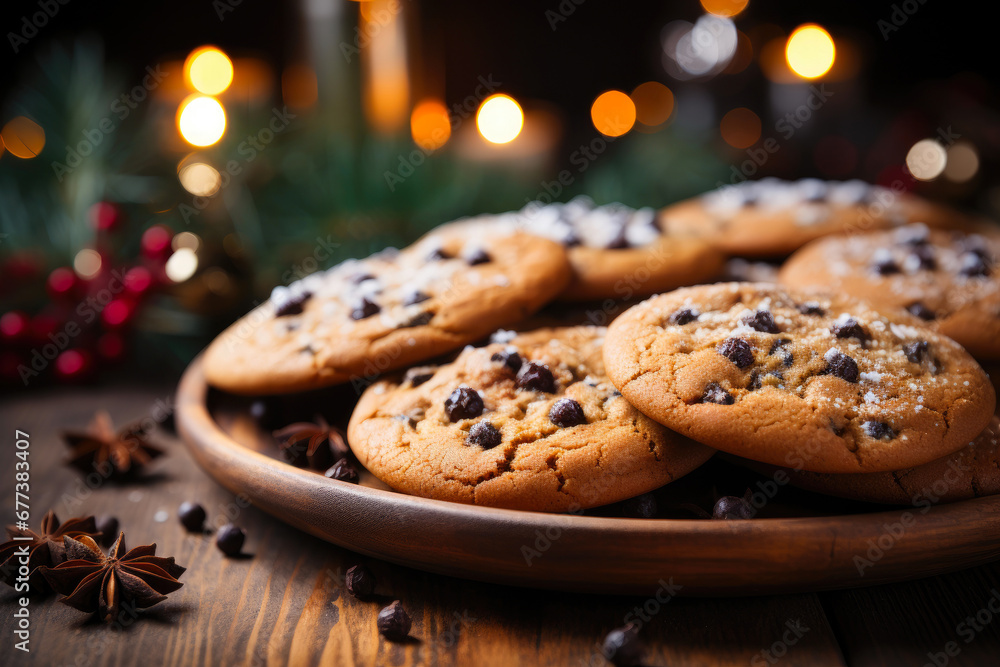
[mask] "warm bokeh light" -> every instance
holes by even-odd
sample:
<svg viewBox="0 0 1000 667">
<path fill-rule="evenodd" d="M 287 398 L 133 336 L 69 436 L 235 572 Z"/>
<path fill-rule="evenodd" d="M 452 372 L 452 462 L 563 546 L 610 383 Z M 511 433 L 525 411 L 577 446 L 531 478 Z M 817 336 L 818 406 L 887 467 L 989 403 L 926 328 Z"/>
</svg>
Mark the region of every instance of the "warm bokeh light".
<svg viewBox="0 0 1000 667">
<path fill-rule="evenodd" d="M 184 166 L 178 172 L 178 179 L 186 191 L 194 195 L 205 197 L 211 196 L 217 193 L 221 186 L 221 175 L 215 168 L 207 164 L 199 162 L 195 162 Z"/>
<path fill-rule="evenodd" d="M 947 163 L 947 154 L 943 146 L 938 142 L 932 139 L 924 139 L 915 143 L 908 152 L 905 160 L 907 168 L 914 178 L 924 181 L 934 180 L 943 172 Z"/>
<path fill-rule="evenodd" d="M 762 127 L 760 117 L 750 109 L 740 107 L 731 110 L 725 114 L 720 123 L 720 131 L 723 139 L 731 146 L 742 149 L 750 147 L 760 139 Z"/>
<path fill-rule="evenodd" d="M 718 16 L 725 17 L 731 17 L 737 15 L 746 8 L 749 0 L 701 0 L 701 4 L 705 11 Z"/>
<path fill-rule="evenodd" d="M 497 144 L 502 144 L 511 142 L 519 135 L 523 126 L 524 115 L 520 106 L 512 97 L 502 94 L 495 94 L 486 99 L 481 105 L 477 113 L 476 122 L 480 133 L 487 141 Z"/>
<path fill-rule="evenodd" d="M 94 277 L 100 272 L 102 265 L 102 260 L 101 256 L 96 250 L 90 249 L 82 249 L 74 256 L 73 267 L 77 275 L 84 279 L 89 279 Z"/>
<path fill-rule="evenodd" d="M 674 97 L 672 91 L 662 83 L 650 81 L 636 87 L 630 96 L 635 108 L 636 119 L 644 125 L 652 127 L 660 125 L 668 120 L 674 108 Z"/>
<path fill-rule="evenodd" d="M 183 282 L 189 279 L 197 272 L 198 264 L 198 259 L 195 251 L 189 248 L 181 248 L 173 253 L 167 261 L 164 268 L 166 275 L 172 282 L 179 283 Z"/>
<path fill-rule="evenodd" d="M 171 248 L 175 251 L 186 248 L 196 252 L 201 245 L 201 238 L 196 234 L 186 231 L 182 231 L 175 235 L 171 241 Z"/>
<path fill-rule="evenodd" d="M 318 99 L 318 83 L 315 71 L 306 65 L 296 64 L 288 67 L 283 71 L 281 79 L 282 95 L 285 102 L 291 109 L 307 109 L 315 105 Z"/>
<path fill-rule="evenodd" d="M 830 70 L 834 63 L 836 55 L 836 51 L 833 39 L 826 30 L 816 24 L 807 24 L 799 27 L 789 36 L 785 49 L 785 54 L 789 67 L 802 78 L 811 79 L 818 78 Z"/>
<path fill-rule="evenodd" d="M 737 41 L 735 53 L 727 66 L 722 72 L 726 74 L 736 74 L 745 70 L 752 62 L 754 52 L 751 39 L 743 31 L 737 31 Z"/>
<path fill-rule="evenodd" d="M 219 141 L 225 132 L 226 124 L 226 117 L 224 109 L 219 101 L 211 97 L 196 95 L 192 95 L 182 102 L 178 112 L 177 124 L 182 137 L 191 144 L 197 146 L 209 146 Z"/>
<path fill-rule="evenodd" d="M 448 111 L 444 104 L 437 100 L 424 100 L 413 109 L 410 120 L 411 133 L 415 143 L 425 150 L 436 150 L 447 142 L 451 134 L 451 124 Z"/>
<path fill-rule="evenodd" d="M 604 135 L 614 137 L 624 135 L 632 128 L 636 120 L 636 107 L 631 98 L 623 92 L 612 90 L 603 93 L 596 98 L 592 105 L 591 116 L 595 128 Z"/>
<path fill-rule="evenodd" d="M 951 146 L 947 151 L 947 163 L 943 173 L 946 178 L 954 182 L 965 182 L 971 179 L 977 174 L 980 164 L 978 153 L 971 143 L 964 141 L 960 141 Z"/>
<path fill-rule="evenodd" d="M 362 99 L 366 117 L 372 129 L 382 134 L 395 134 L 405 128 L 411 107 L 411 85 L 409 73 L 407 37 L 405 26 L 405 4 L 392 0 L 370 0 L 361 4 L 359 31 L 366 43 L 361 47 L 362 81 Z"/>
<path fill-rule="evenodd" d="M 227 89 L 232 82 L 234 72 L 232 63 L 228 56 L 216 47 L 206 46 L 194 50 L 185 61 L 184 68 L 185 81 L 196 90 L 207 95 L 218 95 Z"/>
<path fill-rule="evenodd" d="M 3 144 L 12 155 L 24 159 L 29 159 L 38 155 L 45 146 L 45 133 L 42 127 L 27 117 L 19 116 L 6 123 L 0 133 Z"/>
</svg>

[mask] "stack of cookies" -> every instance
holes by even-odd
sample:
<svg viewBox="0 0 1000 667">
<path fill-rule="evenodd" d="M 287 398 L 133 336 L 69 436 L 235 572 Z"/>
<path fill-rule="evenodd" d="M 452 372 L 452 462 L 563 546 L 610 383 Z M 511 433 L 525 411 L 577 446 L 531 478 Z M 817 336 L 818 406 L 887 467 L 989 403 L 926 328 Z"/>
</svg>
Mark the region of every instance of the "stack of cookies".
<svg viewBox="0 0 1000 667">
<path fill-rule="evenodd" d="M 910 503 L 916 489 L 947 476 L 946 502 L 1000 492 L 994 388 L 977 360 L 1000 361 L 1000 274 L 994 272 L 1000 241 L 958 213 L 902 192 L 857 182 L 829 183 L 809 179 L 796 182 L 766 180 L 727 188 L 660 210 L 595 205 L 587 198 L 446 223 L 404 250 L 386 250 L 275 289 L 270 299 L 220 335 L 205 354 L 204 370 L 211 385 L 235 394 L 294 393 L 346 384 L 357 390 L 346 438 L 356 460 L 382 482 L 403 493 L 476 505 L 571 513 L 622 501 L 656 490 L 702 465 L 718 451 L 760 473 L 784 470 L 794 484 L 817 492 L 873 502 Z M 717 282 L 729 257 L 779 259 L 791 253 L 773 282 Z"/>
</svg>

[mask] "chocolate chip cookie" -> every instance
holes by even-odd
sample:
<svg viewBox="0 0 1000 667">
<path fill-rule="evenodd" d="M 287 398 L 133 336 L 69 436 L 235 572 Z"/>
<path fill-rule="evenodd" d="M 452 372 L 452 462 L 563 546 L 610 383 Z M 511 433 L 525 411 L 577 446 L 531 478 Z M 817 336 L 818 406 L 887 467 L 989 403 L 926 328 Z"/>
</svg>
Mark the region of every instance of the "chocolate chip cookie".
<svg viewBox="0 0 1000 667">
<path fill-rule="evenodd" d="M 708 445 L 745 458 L 788 467 L 798 460 L 804 470 L 835 473 L 891 471 L 924 464 L 957 451 L 989 425 L 995 405 L 994 390 L 982 368 L 957 343 L 923 326 L 922 321 L 903 312 L 891 318 L 865 304 L 851 299 L 783 289 L 769 284 L 725 283 L 682 289 L 650 299 L 624 313 L 610 325 L 604 351 L 607 374 L 624 396 L 644 413 L 675 430 Z"/>
<path fill-rule="evenodd" d="M 210 384 L 240 394 L 268 394 L 299 391 L 370 377 L 386 371 L 407 366 L 457 348 L 532 313 L 558 294 L 570 280 L 570 267 L 564 248 L 551 240 L 524 234 L 473 237 L 456 232 L 429 237 L 402 251 L 387 250 L 360 261 L 352 260 L 275 290 L 268 301 L 239 320 L 217 338 L 206 351 L 205 370 Z"/>
<path fill-rule="evenodd" d="M 1000 254 L 1000 237 L 951 231 L 931 230 L 921 223 L 890 230 L 817 240 L 796 252 L 781 269 L 779 281 L 791 286 L 817 286 L 863 298 L 884 308 L 899 307 L 926 321 L 937 330 L 955 340 L 980 359 L 1000 360 L 1000 272 L 997 268 L 997 259 Z"/>
<path fill-rule="evenodd" d="M 565 300 L 631 299 L 709 280 L 719 273 L 724 261 L 722 253 L 704 240 L 688 235 L 662 233 L 655 212 L 649 208 L 635 210 L 620 204 L 597 206 L 587 197 L 578 197 L 566 203 L 542 204 L 536 201 L 516 212 L 475 217 L 447 224 L 440 229 L 459 227 L 486 228 L 511 232 L 519 230 L 551 239 L 566 247 L 573 267 L 573 279 L 560 297 Z"/>
<path fill-rule="evenodd" d="M 728 254 L 755 257 L 775 257 L 787 255 L 811 240 L 832 234 L 880 229 L 919 221 L 933 227 L 950 227 L 967 224 L 967 218 L 957 212 L 896 188 L 879 187 L 856 180 L 842 182 L 807 179 L 792 181 L 766 178 L 726 186 L 701 196 L 669 206 L 660 212 L 660 223 L 666 232 L 694 235 L 707 240 Z"/>
<path fill-rule="evenodd" d="M 713 451 L 674 433 L 641 414 L 617 392 L 604 373 L 601 350 L 606 330 L 602 327 L 578 326 L 541 330 L 520 334 L 501 330 L 486 347 L 466 347 L 453 362 L 437 367 L 415 367 L 398 377 L 380 380 L 366 390 L 352 415 L 348 429 L 348 442 L 360 461 L 379 479 L 400 491 L 426 497 L 480 505 L 542 511 L 570 511 L 614 502 L 650 491 L 700 466 Z"/>
</svg>

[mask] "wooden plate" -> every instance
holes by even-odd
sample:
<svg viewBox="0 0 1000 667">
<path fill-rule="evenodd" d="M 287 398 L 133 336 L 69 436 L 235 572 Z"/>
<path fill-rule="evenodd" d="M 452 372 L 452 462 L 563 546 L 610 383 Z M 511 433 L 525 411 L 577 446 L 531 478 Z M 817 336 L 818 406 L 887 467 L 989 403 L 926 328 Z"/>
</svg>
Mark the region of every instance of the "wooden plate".
<svg viewBox="0 0 1000 667">
<path fill-rule="evenodd" d="M 754 594 L 843 588 L 921 577 L 964 568 L 1000 558 L 1000 496 L 934 507 L 925 513 L 916 508 L 864 511 L 842 515 L 724 521 L 559 515 L 476 507 L 409 496 L 388 490 L 366 475 L 360 485 L 330 480 L 313 472 L 298 469 L 263 453 L 258 434 L 253 434 L 243 408 L 233 407 L 206 386 L 199 357 L 187 370 L 178 389 L 176 423 L 195 458 L 219 483 L 282 520 L 324 540 L 370 556 L 432 572 L 496 583 L 585 592 L 654 595 L 669 583 L 683 594 L 706 595 Z"/>
</svg>

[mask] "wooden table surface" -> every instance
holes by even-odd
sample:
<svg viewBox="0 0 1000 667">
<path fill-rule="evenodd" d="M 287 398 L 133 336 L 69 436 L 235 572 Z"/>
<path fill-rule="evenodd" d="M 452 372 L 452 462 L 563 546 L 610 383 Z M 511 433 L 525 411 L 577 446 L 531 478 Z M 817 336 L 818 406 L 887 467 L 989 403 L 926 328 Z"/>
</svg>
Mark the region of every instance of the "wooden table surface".
<svg viewBox="0 0 1000 667">
<path fill-rule="evenodd" d="M 96 409 L 107 408 L 118 422 L 142 417 L 156 405 L 172 404 L 172 388 L 106 387 L 52 390 L 0 397 L 2 430 L 0 490 L 3 524 L 12 522 L 14 429 L 30 433 L 32 524 L 52 507 L 61 519 L 88 514 L 118 516 L 130 547 L 155 541 L 158 555 L 170 555 L 187 568 L 181 589 L 126 628 L 105 627 L 49 597 L 31 601 L 31 654 L 14 650 L 15 592 L 6 586 L 0 592 L 0 665 L 157 665 L 604 665 L 598 642 L 646 599 L 588 596 L 515 589 L 431 575 L 364 557 L 308 536 L 251 507 L 245 507 L 198 468 L 180 442 L 161 431 L 154 437 L 169 453 L 151 465 L 151 480 L 89 489 L 76 471 L 64 465 L 66 450 L 58 436 L 60 428 L 85 426 Z M 952 574 L 901 584 L 817 594 L 718 599 L 674 598 L 643 624 L 647 664 L 676 666 L 763 665 L 937 665 L 1000 665 L 1000 621 L 987 606 L 993 596 L 1000 600 L 1000 562 Z M 378 592 L 401 600 L 413 619 L 412 643 L 394 645 L 379 638 L 374 620 L 381 604 L 360 601 L 347 594 L 342 579 L 349 566 L 364 562 L 378 577 Z M 200 502 L 208 511 L 210 525 L 229 516 L 247 530 L 246 559 L 225 559 L 210 537 L 187 534 L 176 519 L 177 506 L 186 499 Z"/>
</svg>

